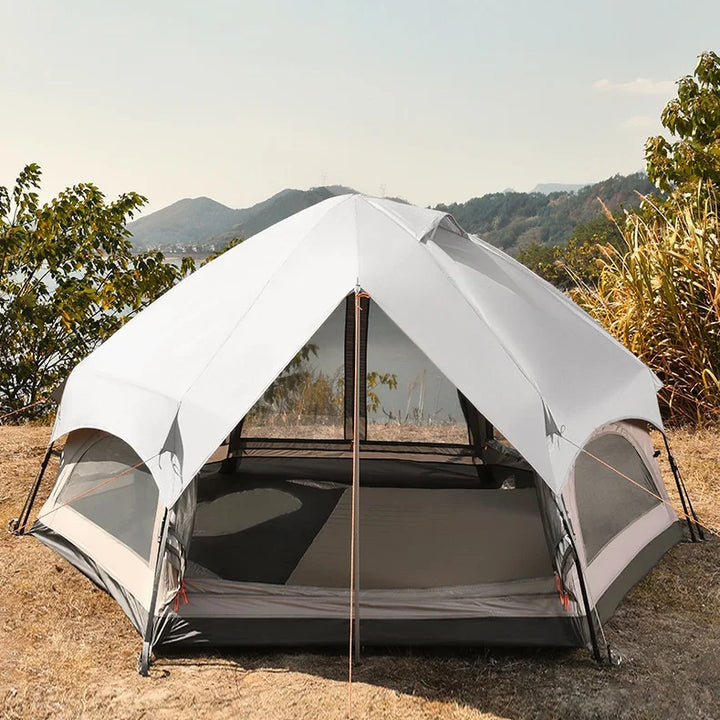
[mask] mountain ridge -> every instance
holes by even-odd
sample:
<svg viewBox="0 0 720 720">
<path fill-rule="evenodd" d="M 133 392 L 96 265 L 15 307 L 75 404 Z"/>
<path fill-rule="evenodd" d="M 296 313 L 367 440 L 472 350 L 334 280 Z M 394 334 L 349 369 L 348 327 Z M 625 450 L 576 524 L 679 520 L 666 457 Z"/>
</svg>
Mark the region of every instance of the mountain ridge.
<svg viewBox="0 0 720 720">
<path fill-rule="evenodd" d="M 335 195 L 357 191 L 341 185 L 334 185 L 305 190 L 285 189 L 248 208 L 233 209 L 204 196 L 197 198 L 185 198 L 128 224 L 132 243 L 137 249 L 158 248 L 162 250 L 186 250 L 187 246 L 194 246 L 201 250 L 213 251 L 221 248 L 236 237 L 246 238 L 293 214 Z"/>
<path fill-rule="evenodd" d="M 514 251 L 533 242 L 555 246 L 567 240 L 576 226 L 594 219 L 603 212 L 602 205 L 613 212 L 638 206 L 642 195 L 652 192 L 654 188 L 645 175 L 641 172 L 626 176 L 616 175 L 602 181 L 573 190 L 547 190 L 559 185 L 551 183 L 540 184 L 530 193 L 509 191 L 488 194 L 459 203 L 439 204 L 433 208 L 450 213 L 464 229 L 507 251 Z M 221 249 L 235 238 L 247 238 L 295 213 L 333 196 L 356 191 L 347 186 L 333 185 L 302 190 L 287 188 L 248 208 L 233 209 L 207 197 L 186 198 L 128 224 L 136 249 L 158 248 L 166 252 L 207 253 Z"/>
</svg>

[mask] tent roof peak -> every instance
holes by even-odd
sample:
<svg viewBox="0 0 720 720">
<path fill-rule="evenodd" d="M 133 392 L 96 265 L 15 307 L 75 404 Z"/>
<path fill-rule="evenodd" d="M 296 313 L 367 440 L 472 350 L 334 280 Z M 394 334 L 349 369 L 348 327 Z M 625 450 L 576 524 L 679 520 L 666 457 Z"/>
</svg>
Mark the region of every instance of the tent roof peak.
<svg viewBox="0 0 720 720">
<path fill-rule="evenodd" d="M 432 239 L 438 227 L 465 238 L 469 238 L 468 234 L 448 212 L 417 206 L 404 202 L 387 198 L 382 198 L 360 193 L 349 193 L 343 196 L 335 196 L 339 199 L 352 201 L 370 208 L 384 215 L 419 242 L 425 242 Z M 323 202 L 332 202 L 332 198 Z"/>
</svg>

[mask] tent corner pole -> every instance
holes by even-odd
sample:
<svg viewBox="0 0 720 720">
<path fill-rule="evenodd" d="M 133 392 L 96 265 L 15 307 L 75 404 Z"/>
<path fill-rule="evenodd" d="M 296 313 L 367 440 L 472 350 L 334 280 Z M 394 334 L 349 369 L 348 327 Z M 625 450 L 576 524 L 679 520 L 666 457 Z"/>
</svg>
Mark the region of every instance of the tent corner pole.
<svg viewBox="0 0 720 720">
<path fill-rule="evenodd" d="M 137 668 L 140 675 L 147 677 L 149 674 L 149 670 L 153 641 L 154 617 L 157 604 L 157 598 L 162 567 L 162 561 L 168 536 L 169 520 L 169 513 L 168 508 L 165 508 L 162 521 L 160 533 L 158 540 L 158 550 L 156 558 L 153 582 L 152 592 L 145 631 L 143 635 L 143 643 L 141 652 L 138 658 Z"/>
<path fill-rule="evenodd" d="M 581 566 L 579 557 L 573 543 L 573 553 L 575 556 L 579 583 L 589 631 L 592 648 L 592 654 L 596 663 L 602 664 L 603 660 L 598 641 L 597 634 L 593 620 L 593 616 L 588 594 L 583 570 Z"/>
<path fill-rule="evenodd" d="M 53 453 L 54 442 L 52 440 L 48 446 L 39 471 L 37 476 L 27 495 L 23 508 L 18 518 L 11 521 L 8 528 L 13 535 L 24 535 L 31 511 L 35 501 L 50 459 Z"/>
<path fill-rule="evenodd" d="M 603 660 L 598 641 L 597 634 L 593 620 L 593 611 L 591 606 L 583 569 L 581 563 L 577 550 L 574 536 L 571 530 L 569 522 L 565 512 L 558 507 L 565 531 L 570 542 L 575 560 L 575 565 L 577 572 L 581 595 L 586 617 L 590 639 L 593 658 L 597 664 L 601 664 Z"/>
<path fill-rule="evenodd" d="M 691 541 L 692 543 L 700 542 L 705 540 L 704 534 L 693 507 L 680 473 L 679 468 L 671 451 L 668 438 L 664 431 L 661 430 L 669 463 L 674 477 L 678 493 L 680 498 L 684 516 L 689 530 Z"/>
</svg>

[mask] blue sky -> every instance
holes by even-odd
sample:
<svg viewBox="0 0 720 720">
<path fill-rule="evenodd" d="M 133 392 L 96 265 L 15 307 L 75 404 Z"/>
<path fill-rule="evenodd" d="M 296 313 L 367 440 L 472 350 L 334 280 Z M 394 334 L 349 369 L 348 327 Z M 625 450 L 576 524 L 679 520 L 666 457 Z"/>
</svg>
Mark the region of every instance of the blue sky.
<svg viewBox="0 0 720 720">
<path fill-rule="evenodd" d="M 691 73 L 701 50 L 719 50 L 720 3 L 701 0 L 662 4 L 645 0 L 595 3 L 561 0 L 498 2 L 447 0 L 442 3 L 326 0 L 196 1 L 0 0 L 0 184 L 9 185 L 26 162 L 38 162 L 44 170 L 44 199 L 81 180 L 95 183 L 110 197 L 132 189 L 150 198 L 149 212 L 184 197 L 206 195 L 235 208 L 250 205 L 288 186 L 301 188 L 340 182 L 368 193 L 397 195 L 419 204 L 459 201 L 508 188 L 528 191 L 541 182 L 585 183 L 642 169 L 644 139 L 661 131 L 659 116 L 681 76 Z"/>
</svg>

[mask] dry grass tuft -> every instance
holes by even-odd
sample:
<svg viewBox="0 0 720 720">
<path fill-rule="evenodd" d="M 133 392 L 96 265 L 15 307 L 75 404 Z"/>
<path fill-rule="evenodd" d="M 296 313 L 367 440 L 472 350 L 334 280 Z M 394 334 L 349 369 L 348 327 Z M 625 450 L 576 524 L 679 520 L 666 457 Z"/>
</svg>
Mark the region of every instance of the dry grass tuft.
<svg viewBox="0 0 720 720">
<path fill-rule="evenodd" d="M 681 196 L 662 206 L 656 207 L 647 199 L 644 213 L 629 214 L 623 231 L 624 245 L 621 251 L 607 246 L 597 287 L 583 283 L 580 278 L 572 296 L 611 333 L 658 374 L 666 385 L 658 393 L 666 415 L 675 424 L 689 422 L 700 425 L 707 419 L 720 420 L 720 217 L 718 209 L 720 198 L 715 187 L 701 185 L 695 196 Z"/>
<path fill-rule="evenodd" d="M 671 550 L 655 571 L 630 594 L 606 629 L 610 641 L 627 659 L 621 668 L 596 667 L 586 651 L 532 650 L 370 650 L 355 669 L 354 716 L 360 718 L 472 720 L 633 720 L 683 717 L 710 720 L 720 718 L 720 542 L 715 538 L 703 545 L 682 544 Z M 55 718 L 292 718 L 344 718 L 347 707 L 347 658 L 344 652 L 309 653 L 305 651 L 161 653 L 148 678 L 139 677 L 134 668 L 141 641 L 113 601 L 48 549 L 31 539 L 1 534 L 0 545 L 0 717 L 4 720 Z M 713 430 L 674 431 L 670 439 L 701 520 L 720 530 L 720 442 Z M 49 431 L 46 427 L 0 427 L 0 521 L 5 526 L 18 512 L 42 458 Z"/>
</svg>

